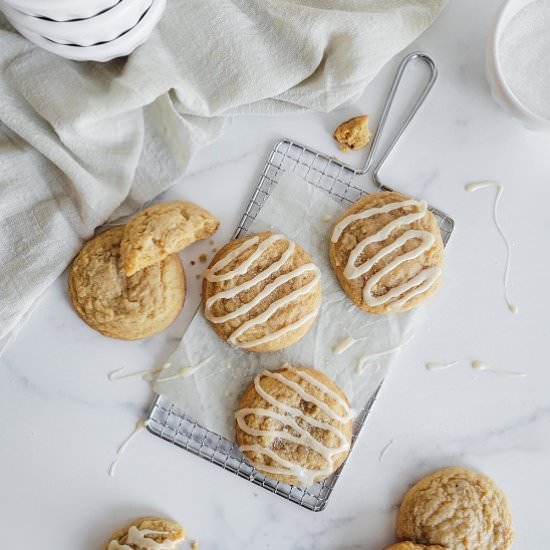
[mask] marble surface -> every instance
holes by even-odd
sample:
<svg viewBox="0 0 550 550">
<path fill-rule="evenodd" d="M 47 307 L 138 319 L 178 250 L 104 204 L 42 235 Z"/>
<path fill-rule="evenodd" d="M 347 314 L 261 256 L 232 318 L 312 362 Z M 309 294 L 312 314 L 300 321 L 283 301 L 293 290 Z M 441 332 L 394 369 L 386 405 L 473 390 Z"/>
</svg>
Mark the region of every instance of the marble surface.
<svg viewBox="0 0 550 550">
<path fill-rule="evenodd" d="M 182 335 L 197 301 L 197 282 L 188 261 L 200 254 L 197 246 L 184 254 L 191 295 L 179 320 L 165 334 L 140 342 L 128 343 L 103 338 L 84 325 L 70 309 L 63 276 L 41 300 L 31 318 L 0 361 L 0 511 L 3 546 L 43 549 L 86 550 L 101 548 L 110 532 L 134 516 L 152 513 L 170 516 L 180 521 L 203 549 L 354 549 L 377 550 L 394 541 L 395 510 L 404 491 L 414 480 L 438 467 L 458 464 L 480 469 L 494 478 L 510 497 L 517 533 L 515 548 L 537 550 L 547 547 L 546 521 L 550 468 L 550 371 L 547 364 L 548 306 L 547 204 L 550 199 L 550 136 L 526 131 L 492 101 L 484 76 L 484 42 L 499 1 L 452 1 L 436 24 L 413 46 L 428 51 L 439 63 L 440 77 L 434 91 L 389 162 L 383 178 L 400 189 L 421 195 L 453 215 L 458 225 L 448 249 L 445 284 L 428 308 L 414 340 L 399 356 L 326 511 L 315 514 L 288 503 L 144 432 L 136 438 L 123 456 L 113 479 L 106 475 L 116 449 L 148 407 L 152 396 L 146 383 L 138 379 L 110 382 L 106 374 L 120 367 L 146 369 L 166 359 Z M 188 176 L 166 196 L 191 199 L 211 209 L 224 222 L 215 242 L 220 243 L 230 236 L 274 141 L 286 136 L 337 155 L 329 134 L 338 121 L 360 112 L 379 112 L 381 98 L 397 62 L 393 61 L 356 103 L 330 115 L 308 114 L 276 118 L 236 118 L 230 122 L 222 139 L 198 156 Z M 514 245 L 509 292 L 521 310 L 516 317 L 507 311 L 502 290 L 505 248 L 490 218 L 495 192 L 464 193 L 464 183 L 489 177 L 506 184 L 501 204 L 502 222 Z M 501 368 L 528 373 L 522 380 L 472 370 L 469 365 L 476 358 Z M 443 372 L 427 372 L 426 361 L 460 360 L 458 365 Z M 393 438 L 394 442 L 380 463 L 379 452 Z M 364 156 L 357 152 L 348 158 L 359 166 Z M 415 73 L 403 93 L 413 90 Z"/>
</svg>

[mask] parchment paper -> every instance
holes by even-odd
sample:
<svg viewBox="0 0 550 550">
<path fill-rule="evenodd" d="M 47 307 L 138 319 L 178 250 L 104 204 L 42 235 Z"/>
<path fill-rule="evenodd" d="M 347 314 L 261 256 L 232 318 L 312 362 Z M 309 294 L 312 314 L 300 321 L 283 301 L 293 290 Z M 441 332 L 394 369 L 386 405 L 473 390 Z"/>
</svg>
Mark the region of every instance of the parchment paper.
<svg viewBox="0 0 550 550">
<path fill-rule="evenodd" d="M 410 341 L 414 313 L 410 312 L 386 316 L 375 316 L 361 311 L 346 297 L 334 275 L 328 259 L 329 236 L 336 219 L 344 207 L 323 191 L 314 187 L 295 175 L 284 174 L 249 229 L 252 233 L 270 229 L 285 235 L 304 248 L 318 265 L 322 274 L 322 305 L 318 318 L 306 336 L 297 343 L 282 351 L 271 353 L 256 353 L 238 350 L 223 342 L 214 332 L 200 310 L 195 316 L 182 340 L 168 362 L 170 366 L 156 377 L 160 379 L 175 376 L 182 367 L 193 367 L 207 360 L 209 361 L 187 377 L 153 383 L 153 390 L 165 396 L 205 427 L 232 440 L 234 433 L 234 411 L 241 393 L 259 371 L 278 368 L 287 362 L 291 364 L 312 367 L 325 372 L 345 391 L 356 413 L 361 410 L 385 376 L 395 351 L 367 360 L 361 369 L 359 365 L 365 354 L 383 352 Z M 340 355 L 334 352 L 334 347 L 348 337 L 360 339 Z"/>
</svg>

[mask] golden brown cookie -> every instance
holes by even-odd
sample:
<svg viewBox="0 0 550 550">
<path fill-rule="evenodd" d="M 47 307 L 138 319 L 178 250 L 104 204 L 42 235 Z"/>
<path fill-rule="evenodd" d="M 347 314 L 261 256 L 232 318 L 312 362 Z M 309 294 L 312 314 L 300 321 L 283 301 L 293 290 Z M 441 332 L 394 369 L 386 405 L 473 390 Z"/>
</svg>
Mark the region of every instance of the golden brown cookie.
<svg viewBox="0 0 550 550">
<path fill-rule="evenodd" d="M 345 394 L 333 381 L 320 371 L 308 368 L 293 368 L 286 365 L 279 370 L 261 372 L 246 389 L 240 400 L 236 414 L 236 440 L 245 457 L 259 472 L 277 480 L 294 485 L 310 485 L 331 475 L 345 460 L 349 452 L 352 434 L 352 410 Z"/>
<path fill-rule="evenodd" d="M 406 494 L 400 507 L 397 522 L 397 537 L 423 544 L 438 544 L 453 550 L 506 550 L 511 547 L 513 539 L 512 519 L 507 500 L 503 492 L 486 475 L 467 469 L 455 467 L 439 470 L 417 482 Z"/>
<path fill-rule="evenodd" d="M 110 541 L 105 548 L 105 550 L 149 550 L 153 548 L 152 541 L 164 550 L 176 550 L 185 539 L 185 531 L 179 524 L 173 521 L 166 519 L 154 517 L 143 517 L 135 520 L 128 526 L 119 530 L 113 534 Z"/>
<path fill-rule="evenodd" d="M 207 211 L 193 203 L 182 201 L 175 201 L 156 204 L 142 211 L 129 220 L 125 227 L 121 248 L 124 269 L 127 276 L 131 276 L 138 271 L 161 261 L 168 256 L 181 250 L 198 240 L 206 238 L 213 234 L 219 226 L 219 221 Z"/>
<path fill-rule="evenodd" d="M 80 317 L 91 327 L 105 335 L 115 338 L 131 340 L 150 336 L 163 330 L 173 322 L 183 306 L 185 295 L 185 281 L 182 265 L 177 255 L 168 256 L 160 263 L 150 266 L 130 277 L 126 277 L 122 268 L 120 253 L 120 244 L 125 230 L 121 225 L 98 235 L 86 243 L 74 261 L 70 270 L 68 282 L 69 292 L 73 307 Z"/>
<path fill-rule="evenodd" d="M 339 143 L 339 147 L 341 151 L 346 152 L 363 148 L 370 142 L 370 134 L 368 126 L 368 115 L 362 115 L 346 121 L 337 127 L 333 135 L 334 139 Z"/>
<path fill-rule="evenodd" d="M 385 548 L 385 550 L 448 550 L 444 547 L 439 545 L 428 545 L 416 544 L 408 541 L 404 542 L 397 543 Z"/>
<path fill-rule="evenodd" d="M 320 271 L 311 258 L 302 248 L 282 235 L 265 232 L 230 241 L 215 256 L 203 277 L 203 296 L 205 316 L 220 337 L 236 347 L 257 352 L 269 352 L 284 348 L 298 341 L 308 330 L 315 320 L 321 301 Z"/>
<path fill-rule="evenodd" d="M 444 249 L 440 231 L 435 217 L 427 208 L 426 201 L 418 201 L 400 193 L 386 191 L 368 195 L 360 199 L 340 216 L 331 234 L 330 251 L 330 260 L 335 273 L 345 293 L 362 310 L 376 314 L 385 314 L 405 311 L 413 308 L 435 293 L 442 281 L 442 266 L 444 258 Z"/>
</svg>

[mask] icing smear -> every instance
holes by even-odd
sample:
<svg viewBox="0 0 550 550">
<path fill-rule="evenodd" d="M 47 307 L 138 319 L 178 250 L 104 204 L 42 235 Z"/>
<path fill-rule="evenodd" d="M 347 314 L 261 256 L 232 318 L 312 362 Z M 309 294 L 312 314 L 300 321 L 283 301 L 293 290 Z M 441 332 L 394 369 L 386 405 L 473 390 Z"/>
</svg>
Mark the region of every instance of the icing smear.
<svg viewBox="0 0 550 550">
<path fill-rule="evenodd" d="M 164 531 L 146 529 L 139 529 L 133 525 L 128 529 L 127 540 L 127 544 L 120 544 L 118 541 L 114 540 L 109 543 L 107 550 L 133 550 L 138 547 L 141 550 L 175 550 L 181 542 L 185 540 L 185 537 L 181 537 L 175 540 L 167 540 L 163 542 L 158 542 L 149 536 L 152 535 L 168 535 L 171 533 Z"/>
<path fill-rule="evenodd" d="M 511 371 L 501 369 L 487 364 L 478 360 L 476 360 L 471 363 L 471 368 L 477 370 L 487 371 L 491 371 L 502 376 L 516 378 L 522 378 L 527 376 L 527 374 L 523 372 Z"/>
<path fill-rule="evenodd" d="M 430 362 L 426 363 L 425 368 L 429 371 L 434 371 L 445 370 L 452 367 L 459 363 L 457 362 L 459 361 L 453 361 L 449 362 L 442 362 L 444 363 L 436 362 Z"/>
<path fill-rule="evenodd" d="M 142 431 L 147 427 L 147 421 L 140 420 L 134 429 L 131 433 L 123 442 L 118 448 L 114 459 L 109 469 L 109 476 L 112 477 L 115 475 L 116 468 L 121 457 L 125 450 L 133 439 Z"/>
<path fill-rule="evenodd" d="M 162 377 L 155 378 L 155 382 L 162 382 L 171 381 L 180 378 L 184 378 L 192 375 L 206 365 L 213 359 L 214 355 L 211 355 L 206 358 L 195 365 L 191 366 L 185 366 L 181 368 L 173 375 Z"/>
<path fill-rule="evenodd" d="M 506 264 L 503 279 L 504 295 L 508 308 L 513 314 L 517 314 L 519 310 L 518 306 L 511 302 L 509 295 L 508 283 L 511 265 L 512 249 L 511 243 L 506 236 L 500 222 L 498 214 L 498 205 L 504 189 L 504 185 L 501 183 L 493 181 L 481 181 L 479 182 L 473 182 L 465 185 L 465 190 L 468 192 L 473 192 L 492 187 L 496 188 L 497 191 L 493 207 L 493 220 L 498 232 L 505 244 L 506 248 Z"/>
</svg>

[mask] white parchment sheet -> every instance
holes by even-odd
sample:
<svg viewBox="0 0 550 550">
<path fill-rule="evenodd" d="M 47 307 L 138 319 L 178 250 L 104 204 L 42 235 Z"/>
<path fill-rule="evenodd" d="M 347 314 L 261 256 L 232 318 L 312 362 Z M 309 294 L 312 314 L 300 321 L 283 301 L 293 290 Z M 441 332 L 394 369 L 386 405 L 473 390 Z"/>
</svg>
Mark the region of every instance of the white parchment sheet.
<svg viewBox="0 0 550 550">
<path fill-rule="evenodd" d="M 312 367 L 325 372 L 344 390 L 357 413 L 362 409 L 387 373 L 394 351 L 367 359 L 366 355 L 385 352 L 408 342 L 411 336 L 413 313 L 409 312 L 388 316 L 376 316 L 361 311 L 346 297 L 332 271 L 328 258 L 329 236 L 335 221 L 343 209 L 342 205 L 325 193 L 295 175 L 284 174 L 249 229 L 251 233 L 269 230 L 280 233 L 293 240 L 310 254 L 322 273 L 322 304 L 318 318 L 306 336 L 297 343 L 282 351 L 271 353 L 255 353 L 236 349 L 221 340 L 215 333 L 200 311 L 195 316 L 182 340 L 168 362 L 170 366 L 157 375 L 158 379 L 174 377 L 170 380 L 154 382 L 153 389 L 173 402 L 202 425 L 230 439 L 234 436 L 234 411 L 241 393 L 259 371 L 278 368 L 287 362 L 291 364 Z M 337 355 L 333 348 L 348 337 L 358 340 L 345 351 Z M 195 367 L 207 360 L 205 364 L 185 377 L 176 377 L 183 367 Z"/>
</svg>

